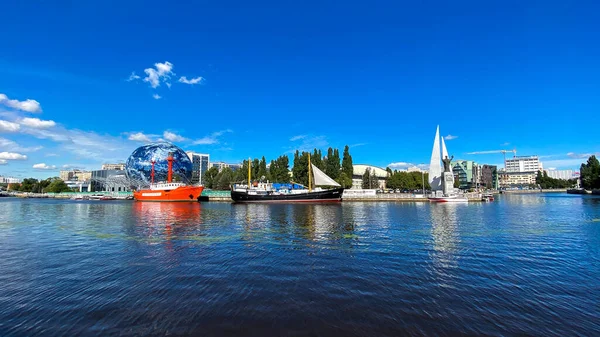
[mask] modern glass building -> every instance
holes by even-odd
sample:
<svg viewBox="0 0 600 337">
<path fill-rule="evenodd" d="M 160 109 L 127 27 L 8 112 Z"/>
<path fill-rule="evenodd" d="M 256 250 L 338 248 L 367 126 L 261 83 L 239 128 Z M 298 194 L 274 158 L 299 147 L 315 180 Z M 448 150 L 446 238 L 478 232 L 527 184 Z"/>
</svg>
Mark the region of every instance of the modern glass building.
<svg viewBox="0 0 600 337">
<path fill-rule="evenodd" d="M 202 184 L 202 179 L 205 172 L 209 169 L 210 165 L 210 154 L 205 154 L 195 153 L 190 151 L 186 153 L 192 162 L 193 167 L 192 170 L 192 179 L 191 184 Z"/>
<path fill-rule="evenodd" d="M 454 174 L 456 179 L 458 180 L 460 189 L 467 189 L 476 188 L 478 184 L 478 176 L 479 178 L 478 166 L 476 162 L 468 160 L 461 160 L 455 161 L 452 165 L 453 169 L 452 170 Z"/>
</svg>

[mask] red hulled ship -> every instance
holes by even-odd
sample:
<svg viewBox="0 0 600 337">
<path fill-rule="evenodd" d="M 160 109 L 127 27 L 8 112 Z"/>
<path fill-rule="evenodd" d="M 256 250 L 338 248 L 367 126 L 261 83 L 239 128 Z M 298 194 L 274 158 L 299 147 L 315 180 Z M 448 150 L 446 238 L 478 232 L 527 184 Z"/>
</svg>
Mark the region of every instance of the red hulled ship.
<svg viewBox="0 0 600 337">
<path fill-rule="evenodd" d="M 149 189 L 143 189 L 138 191 L 134 191 L 134 200 L 139 201 L 170 202 L 198 201 L 204 188 L 203 186 L 188 185 L 180 182 L 173 182 L 173 153 L 169 153 L 167 160 L 168 162 L 168 170 L 167 181 L 165 182 L 154 183 L 155 171 L 154 172 L 155 160 L 152 161 L 151 182 Z"/>
</svg>

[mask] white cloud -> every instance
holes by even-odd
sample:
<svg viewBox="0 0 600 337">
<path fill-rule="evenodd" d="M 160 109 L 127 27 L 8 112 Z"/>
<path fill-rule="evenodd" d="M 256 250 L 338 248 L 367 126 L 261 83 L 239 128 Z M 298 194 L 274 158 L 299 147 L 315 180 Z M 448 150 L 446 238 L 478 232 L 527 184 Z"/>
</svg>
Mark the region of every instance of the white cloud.
<svg viewBox="0 0 600 337">
<path fill-rule="evenodd" d="M 129 135 L 128 139 L 133 141 L 144 142 L 151 142 L 151 139 L 146 135 L 141 132 L 136 132 L 138 133 L 133 133 Z"/>
<path fill-rule="evenodd" d="M 576 153 L 570 152 L 566 154 L 568 155 L 567 156 L 571 158 L 584 159 L 586 159 L 593 155 L 597 156 L 596 157 L 600 156 L 600 152 L 592 153 Z"/>
<path fill-rule="evenodd" d="M 458 136 L 454 136 L 454 135 L 449 134 L 443 138 L 445 139 L 443 140 L 449 140 L 447 141 L 453 140 L 457 138 L 458 138 Z"/>
<path fill-rule="evenodd" d="M 321 136 L 305 135 L 304 137 L 300 138 L 301 142 L 288 150 L 288 153 L 293 153 L 297 150 L 301 152 L 311 152 L 315 149 L 321 149 L 326 148 L 329 144 L 325 136 Z"/>
<path fill-rule="evenodd" d="M 9 162 L 8 161 L 3 159 L 1 160 L 0 161 L 0 165 L 5 165 Z"/>
<path fill-rule="evenodd" d="M 33 168 L 39 170 L 52 170 L 56 169 L 56 166 L 54 165 L 48 165 L 44 163 L 33 164 Z"/>
<path fill-rule="evenodd" d="M 55 122 L 51 120 L 41 120 L 37 118 L 24 118 L 19 121 L 22 125 L 38 129 L 43 129 L 50 128 L 56 126 Z"/>
<path fill-rule="evenodd" d="M 226 130 L 218 131 L 211 134 L 200 139 L 194 141 L 193 144 L 196 145 L 205 145 L 218 144 L 220 140 L 218 138 L 224 134 L 224 133 L 228 133 L 233 132 L 232 130 L 228 129 Z"/>
<path fill-rule="evenodd" d="M 0 104 L 3 104 L 11 108 L 24 111 L 33 113 L 42 111 L 40 104 L 38 101 L 30 99 L 23 101 L 19 101 L 14 99 L 10 99 L 4 94 L 0 94 Z"/>
<path fill-rule="evenodd" d="M 155 68 L 147 68 L 143 71 L 148 75 L 142 81 L 150 83 L 151 87 L 154 88 L 160 86 L 160 82 L 167 82 L 168 79 L 170 79 L 171 75 L 176 75 L 172 72 L 173 64 L 167 61 L 164 63 L 155 63 Z"/>
<path fill-rule="evenodd" d="M 135 74 L 135 72 L 132 72 L 127 80 L 127 81 L 131 82 L 129 81 L 135 81 L 141 78 L 140 76 Z"/>
<path fill-rule="evenodd" d="M 500 145 L 502 146 L 507 146 L 511 144 L 509 142 L 505 142 Z"/>
<path fill-rule="evenodd" d="M 192 85 L 200 83 L 203 81 L 203 77 L 200 77 L 192 78 L 188 80 L 186 77 L 187 76 L 181 76 L 178 81 L 181 83 L 188 84 Z"/>
<path fill-rule="evenodd" d="M 45 157 L 58 157 L 59 155 L 55 153 L 49 153 L 45 154 Z"/>
<path fill-rule="evenodd" d="M 27 156 L 22 154 L 10 152 L 0 152 L 0 159 L 3 160 L 27 160 Z"/>
<path fill-rule="evenodd" d="M 406 169 L 406 168 L 415 166 L 414 164 L 406 162 L 394 162 L 387 165 L 387 167 L 389 167 L 392 169 Z"/>
<path fill-rule="evenodd" d="M 502 150 L 488 150 L 484 151 L 478 151 L 466 153 L 469 155 L 476 155 L 487 154 L 491 154 L 502 153 Z"/>
<path fill-rule="evenodd" d="M 3 120 L 0 120 L 0 132 L 15 132 L 19 131 L 20 127 L 20 125 L 19 124 Z"/>
<path fill-rule="evenodd" d="M 34 152 L 39 150 L 43 148 L 42 146 L 28 147 L 23 147 L 19 145 L 15 142 L 11 140 L 4 138 L 0 137 L 0 149 L 3 149 L 11 151 L 28 152 Z"/>
<path fill-rule="evenodd" d="M 153 95 L 152 97 L 156 100 L 158 100 L 162 98 L 163 97 L 157 94 L 153 94 Z"/>
<path fill-rule="evenodd" d="M 185 140 L 187 139 L 183 137 L 172 132 L 166 131 L 164 131 L 163 135 L 164 139 L 165 139 L 172 142 L 180 142 Z"/>
<path fill-rule="evenodd" d="M 554 167 L 549 167 L 545 170 L 549 170 L 552 171 L 557 169 Z"/>
<path fill-rule="evenodd" d="M 296 135 L 298 136 L 294 136 L 290 138 L 290 141 L 295 141 L 306 138 L 306 135 Z"/>
</svg>

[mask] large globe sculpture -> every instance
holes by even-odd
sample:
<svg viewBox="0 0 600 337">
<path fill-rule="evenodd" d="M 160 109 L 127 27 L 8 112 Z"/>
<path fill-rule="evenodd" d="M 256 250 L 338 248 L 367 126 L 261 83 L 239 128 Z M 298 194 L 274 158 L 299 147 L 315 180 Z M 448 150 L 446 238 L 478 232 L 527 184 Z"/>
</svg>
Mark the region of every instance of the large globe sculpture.
<svg viewBox="0 0 600 337">
<path fill-rule="evenodd" d="M 164 142 L 160 142 L 142 146 L 133 151 L 127 160 L 125 168 L 127 177 L 132 186 L 140 187 L 149 185 L 151 181 L 152 160 L 155 160 L 155 175 L 154 182 L 167 181 L 168 167 L 167 157 L 169 153 L 173 152 L 173 174 L 174 180 L 189 183 L 191 182 L 193 164 L 186 153 L 178 147 L 170 143 Z"/>
</svg>

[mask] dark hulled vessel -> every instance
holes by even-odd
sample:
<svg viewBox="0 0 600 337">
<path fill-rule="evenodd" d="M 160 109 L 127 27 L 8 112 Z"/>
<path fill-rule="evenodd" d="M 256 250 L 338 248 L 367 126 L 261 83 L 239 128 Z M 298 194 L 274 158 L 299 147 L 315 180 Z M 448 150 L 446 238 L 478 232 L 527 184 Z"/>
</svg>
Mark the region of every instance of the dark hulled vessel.
<svg viewBox="0 0 600 337">
<path fill-rule="evenodd" d="M 341 202 L 344 189 L 340 184 L 333 180 L 318 168 L 310 163 L 310 154 L 309 156 L 308 170 L 309 176 L 308 188 L 302 187 L 298 189 L 294 188 L 298 184 L 284 184 L 262 183 L 254 182 L 254 184 L 244 185 L 232 185 L 231 197 L 234 202 L 263 202 L 267 203 L 284 202 Z M 312 186 L 335 186 L 331 189 L 325 189 L 318 187 L 313 189 Z M 248 177 L 250 182 L 251 172 L 249 167 Z"/>
<path fill-rule="evenodd" d="M 311 191 L 305 190 L 288 190 L 288 191 L 265 188 L 264 189 L 252 188 L 248 189 L 243 187 L 237 186 L 232 189 L 231 194 L 232 200 L 236 202 L 341 202 L 344 188 L 324 189 L 316 189 Z"/>
</svg>

